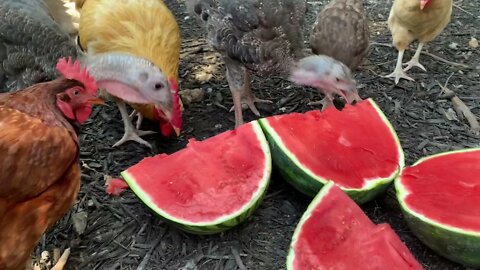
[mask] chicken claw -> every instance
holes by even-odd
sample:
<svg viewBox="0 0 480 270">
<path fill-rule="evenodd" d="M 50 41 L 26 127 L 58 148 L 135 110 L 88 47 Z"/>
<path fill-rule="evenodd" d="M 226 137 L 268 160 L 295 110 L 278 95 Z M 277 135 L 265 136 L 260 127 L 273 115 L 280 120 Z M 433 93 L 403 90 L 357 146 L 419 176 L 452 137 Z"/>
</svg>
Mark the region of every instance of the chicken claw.
<svg viewBox="0 0 480 270">
<path fill-rule="evenodd" d="M 414 79 L 408 76 L 402 68 L 402 63 L 404 52 L 404 50 L 399 50 L 396 66 L 394 71 L 390 74 L 385 76 L 385 78 L 390 78 L 394 77 L 395 84 L 398 84 L 400 78 L 406 79 L 412 81 L 414 81 Z"/>
<path fill-rule="evenodd" d="M 403 70 L 406 71 L 407 71 L 413 67 L 418 67 L 424 71 L 426 72 L 426 68 L 421 64 L 419 62 L 419 58 L 424 44 L 423 43 L 419 43 L 418 47 L 414 55 L 410 61 L 404 64 L 408 66 Z"/>
<path fill-rule="evenodd" d="M 150 148 L 152 148 L 152 146 L 147 142 L 141 138 L 139 137 L 142 136 L 151 134 L 155 134 L 157 132 L 151 131 L 147 131 L 137 130 L 133 125 L 130 117 L 128 114 L 125 103 L 121 101 L 116 101 L 117 105 L 122 116 L 122 119 L 124 123 L 124 134 L 122 138 L 116 143 L 112 146 L 115 147 L 119 146 L 122 144 L 130 140 L 135 141 L 146 146 Z"/>
<path fill-rule="evenodd" d="M 334 106 L 333 99 L 331 95 L 327 94 L 326 94 L 324 98 L 322 99 L 323 100 L 310 102 L 306 105 L 313 106 L 321 105 L 322 107 L 321 111 L 323 111 L 327 108 L 333 106 Z"/>
</svg>

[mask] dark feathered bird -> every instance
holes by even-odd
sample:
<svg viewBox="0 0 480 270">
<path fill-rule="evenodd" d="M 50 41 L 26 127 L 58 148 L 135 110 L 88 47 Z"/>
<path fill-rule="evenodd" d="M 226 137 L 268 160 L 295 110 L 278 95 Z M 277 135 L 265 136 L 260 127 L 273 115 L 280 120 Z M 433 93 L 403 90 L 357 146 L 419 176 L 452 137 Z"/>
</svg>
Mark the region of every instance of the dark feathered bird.
<svg viewBox="0 0 480 270">
<path fill-rule="evenodd" d="M 0 3 L 0 92 L 21 89 L 27 87 L 36 83 L 54 79 L 58 76 L 55 65 L 59 58 L 70 56 L 75 58 L 79 54 L 79 50 L 71 38 L 61 30 L 59 25 L 55 22 L 48 12 L 48 8 L 42 0 L 2 0 Z"/>
<path fill-rule="evenodd" d="M 367 55 L 369 47 L 369 35 L 368 22 L 365 14 L 362 0 L 332 0 L 329 4 L 328 3 L 318 15 L 313 27 L 310 38 L 310 45 L 314 54 L 324 54 L 332 57 L 344 63 L 352 70 L 357 68 Z"/>
<path fill-rule="evenodd" d="M 260 115 L 253 102 L 266 102 L 255 97 L 250 88 L 250 74 L 254 73 L 261 76 L 275 76 L 289 77 L 293 68 L 295 75 L 293 80 L 298 83 L 316 87 L 323 91 L 331 91 L 347 97 L 356 92 L 354 84 L 349 72 L 343 72 L 349 69 L 341 63 L 325 56 L 310 57 L 304 61 L 299 61 L 303 56 L 303 45 L 304 41 L 303 32 L 304 19 L 307 8 L 305 0 L 187 0 L 187 6 L 206 27 L 207 40 L 222 56 L 226 66 L 226 75 L 233 98 L 234 104 L 236 125 L 243 123 L 241 103 L 245 102 L 255 114 Z"/>
</svg>

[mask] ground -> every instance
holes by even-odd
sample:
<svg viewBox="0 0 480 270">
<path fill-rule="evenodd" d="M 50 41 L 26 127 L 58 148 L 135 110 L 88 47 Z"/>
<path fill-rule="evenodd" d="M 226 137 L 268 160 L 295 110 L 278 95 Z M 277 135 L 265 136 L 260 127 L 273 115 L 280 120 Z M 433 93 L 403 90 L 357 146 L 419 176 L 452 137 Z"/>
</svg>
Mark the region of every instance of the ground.
<svg viewBox="0 0 480 270">
<path fill-rule="evenodd" d="M 180 73 L 182 90 L 201 89 L 206 93 L 202 101 L 186 105 L 184 116 L 184 130 L 180 137 L 167 139 L 154 135 L 146 138 L 154 145 L 153 151 L 135 143 L 129 143 L 117 148 L 110 147 L 121 137 L 123 128 L 120 116 L 115 106 L 95 108 L 92 119 L 83 126 L 81 138 L 82 185 L 77 204 L 42 240 L 36 250 L 38 256 L 42 250 L 71 247 L 72 252 L 67 269 L 284 269 L 290 238 L 299 219 L 309 203 L 309 199 L 293 190 L 275 172 L 266 198 L 260 207 L 247 222 L 222 234 L 211 236 L 195 236 L 173 229 L 156 216 L 129 191 L 118 197 L 110 197 L 105 193 L 104 180 L 105 175 L 115 176 L 144 157 L 166 152 L 171 153 L 185 146 L 189 138 L 204 139 L 234 127 L 234 115 L 226 110 L 233 104 L 224 75 L 224 67 L 217 54 L 213 52 L 205 42 L 202 31 L 193 19 L 187 17 L 183 1 L 166 1 L 177 17 L 183 37 Z M 436 40 L 426 46 L 426 51 L 442 58 L 468 66 L 452 65 L 425 55 L 420 58 L 429 73 L 414 69 L 409 72 L 417 82 L 401 81 L 396 87 L 391 80 L 380 77 L 393 71 L 397 53 L 389 46 L 391 38 L 385 23 L 392 2 L 367 0 L 365 5 L 371 24 L 372 47 L 368 59 L 356 74 L 362 98 L 372 97 L 381 107 L 397 131 L 405 151 L 407 165 L 423 156 L 448 150 L 479 146 L 479 137 L 471 133 L 466 121 L 454 119 L 452 102 L 444 95 L 437 83 L 444 85 L 449 77 L 448 87 L 456 92 L 476 116 L 480 115 L 479 50 L 469 47 L 470 38 L 478 37 L 480 6 L 480 0 L 457 2 L 453 10 L 452 22 Z M 411 234 L 394 199 L 393 191 L 389 190 L 387 194 L 361 207 L 375 223 L 388 222 L 427 270 L 459 270 L 464 268 L 437 255 Z M 272 105 L 259 106 L 262 116 L 315 109 L 306 105 L 310 101 L 320 98 L 314 90 L 294 86 L 287 81 L 275 78 L 254 78 L 253 87 L 259 97 L 275 101 Z M 309 2 L 308 26 L 313 21 L 315 14 L 327 1 Z M 86 221 L 83 234 L 79 234 L 73 223 L 81 227 L 82 221 Z M 246 120 L 256 119 L 250 112 L 246 112 Z M 407 60 L 414 54 L 411 50 L 405 54 Z M 145 128 L 154 128 L 154 124 L 146 123 Z"/>
</svg>

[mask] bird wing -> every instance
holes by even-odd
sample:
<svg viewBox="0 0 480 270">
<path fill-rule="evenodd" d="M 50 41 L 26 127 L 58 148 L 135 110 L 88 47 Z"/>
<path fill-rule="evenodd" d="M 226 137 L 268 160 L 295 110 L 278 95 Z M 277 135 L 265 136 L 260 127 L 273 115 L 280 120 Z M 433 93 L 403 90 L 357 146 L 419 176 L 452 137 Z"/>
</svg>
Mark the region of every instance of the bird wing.
<svg viewBox="0 0 480 270">
<path fill-rule="evenodd" d="M 270 71 L 277 69 L 284 63 L 289 63 L 288 59 L 295 59 L 303 47 L 303 26 L 306 9 L 306 2 L 302 0 L 214 0 L 190 0 L 187 4 L 191 6 L 191 10 L 203 21 L 206 27 L 208 41 L 214 48 L 225 56 L 247 65 L 262 65 Z"/>
<path fill-rule="evenodd" d="M 36 83 L 52 79 L 58 75 L 55 69 L 56 61 L 62 57 L 69 56 L 76 57 L 78 53 L 78 49 L 68 35 L 62 31 L 49 14 L 46 5 L 40 0 L 6 0 L 0 2 L 0 92 L 3 90 L 16 90 L 24 88 Z"/>
<path fill-rule="evenodd" d="M 78 159 L 78 145 L 67 129 L 63 127 L 48 125 L 40 119 L 36 118 L 12 108 L 0 104 L 0 154 L 0 172 L 0 184 L 2 188 L 0 190 L 0 200 L 11 202 L 20 201 L 24 201 L 40 195 L 56 182 L 64 176 L 66 172 Z M 0 217 L 2 212 L 0 208 Z"/>
</svg>

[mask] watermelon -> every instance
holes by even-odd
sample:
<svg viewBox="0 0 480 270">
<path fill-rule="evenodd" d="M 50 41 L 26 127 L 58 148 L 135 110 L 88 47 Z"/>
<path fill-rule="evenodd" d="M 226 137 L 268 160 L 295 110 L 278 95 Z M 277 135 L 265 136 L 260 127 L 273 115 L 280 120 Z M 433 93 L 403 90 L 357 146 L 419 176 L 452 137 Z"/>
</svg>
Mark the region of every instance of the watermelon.
<svg viewBox="0 0 480 270">
<path fill-rule="evenodd" d="M 316 110 L 303 113 L 294 113 L 269 117 L 259 120 L 270 144 L 274 163 L 286 180 L 301 192 L 312 197 L 316 195 L 321 188 L 327 181 L 332 180 L 353 198 L 356 202 L 361 203 L 367 202 L 386 189 L 404 166 L 404 154 L 398 138 L 395 131 L 386 117 L 372 99 L 368 99 L 353 105 L 347 105 L 341 112 L 333 108 L 329 108 L 322 112 Z"/>
<path fill-rule="evenodd" d="M 190 140 L 186 148 L 170 155 L 163 154 L 152 157 L 146 158 L 121 173 L 123 177 L 135 194 L 149 207 L 168 222 L 185 231 L 196 234 L 211 234 L 221 232 L 231 228 L 244 221 L 260 205 L 268 186 L 272 167 L 269 146 L 260 126 L 256 121 L 242 125 L 235 130 L 227 131 L 202 141 Z"/>
<path fill-rule="evenodd" d="M 382 270 L 389 269 L 394 270 L 423 269 L 397 235 L 388 224 L 375 225 L 364 213 L 360 207 L 344 192 L 329 180 L 324 186 L 308 207 L 297 226 L 292 239 L 287 260 L 287 269 L 296 270 L 326 269 L 333 270 Z"/>
<path fill-rule="evenodd" d="M 426 245 L 441 255 L 458 263 L 480 269 L 480 148 L 442 153 L 421 159 L 410 167 L 405 168 L 395 182 L 398 199 L 409 226 L 415 235 Z"/>
</svg>

